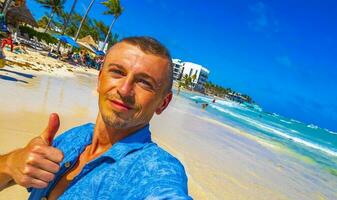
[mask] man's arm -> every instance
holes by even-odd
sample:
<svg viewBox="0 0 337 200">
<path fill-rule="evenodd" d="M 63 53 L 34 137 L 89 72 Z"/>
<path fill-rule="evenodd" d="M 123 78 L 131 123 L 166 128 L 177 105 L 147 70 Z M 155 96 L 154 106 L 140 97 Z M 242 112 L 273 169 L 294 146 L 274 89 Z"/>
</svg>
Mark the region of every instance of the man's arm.
<svg viewBox="0 0 337 200">
<path fill-rule="evenodd" d="M 60 168 L 58 163 L 63 160 L 63 153 L 59 150 L 51 146 L 51 143 L 59 127 L 59 118 L 57 114 L 51 114 L 49 120 L 48 126 L 40 136 L 33 139 L 28 143 L 26 147 L 13 151 L 5 155 L 0 155 L 0 191 L 14 184 L 18 184 L 24 187 L 44 188 L 48 186 L 48 183 L 54 179 L 54 175 Z"/>
<path fill-rule="evenodd" d="M 142 161 L 143 165 L 142 172 L 141 174 L 145 174 L 147 176 L 141 177 L 140 175 L 140 179 L 142 179 L 140 187 L 141 189 L 142 199 L 167 200 L 165 199 L 184 200 L 190 200 L 192 199 L 188 194 L 187 178 L 185 170 L 183 165 L 175 158 L 163 150 L 158 150 L 142 157 L 146 158 Z"/>
<path fill-rule="evenodd" d="M 188 195 L 187 188 L 185 191 L 184 186 L 177 184 L 175 184 L 169 181 L 159 181 L 157 182 L 153 182 L 149 187 L 144 198 L 146 200 L 192 200 L 192 198 Z"/>
<path fill-rule="evenodd" d="M 8 175 L 8 171 L 7 162 L 9 154 L 5 154 L 7 155 L 0 155 L 0 191 L 2 191 L 4 189 L 13 185 L 15 185 L 15 183 L 12 178 Z"/>
</svg>

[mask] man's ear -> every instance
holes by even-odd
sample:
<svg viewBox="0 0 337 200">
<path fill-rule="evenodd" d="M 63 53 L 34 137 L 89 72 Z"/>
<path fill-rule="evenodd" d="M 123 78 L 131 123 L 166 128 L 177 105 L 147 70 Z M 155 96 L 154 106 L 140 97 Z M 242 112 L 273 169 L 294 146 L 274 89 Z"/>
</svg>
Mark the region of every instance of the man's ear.
<svg viewBox="0 0 337 200">
<path fill-rule="evenodd" d="M 162 102 L 160 106 L 156 109 L 156 114 L 158 114 L 158 115 L 162 113 L 166 108 L 169 104 L 172 99 L 173 95 L 171 90 L 165 97 Z"/>
</svg>

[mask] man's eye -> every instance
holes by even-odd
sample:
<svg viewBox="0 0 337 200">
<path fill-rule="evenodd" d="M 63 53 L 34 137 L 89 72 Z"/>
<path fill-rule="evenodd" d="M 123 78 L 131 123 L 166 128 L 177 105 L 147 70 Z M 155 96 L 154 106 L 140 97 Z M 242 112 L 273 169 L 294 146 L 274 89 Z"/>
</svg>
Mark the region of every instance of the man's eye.
<svg viewBox="0 0 337 200">
<path fill-rule="evenodd" d="M 124 75 L 124 72 L 120 70 L 116 69 L 111 69 L 110 72 L 114 74 L 123 75 Z"/>
<path fill-rule="evenodd" d="M 142 80 L 137 81 L 143 85 L 145 85 L 147 87 L 152 89 L 153 88 L 151 83 L 145 80 L 144 80 L 140 79 Z"/>
</svg>

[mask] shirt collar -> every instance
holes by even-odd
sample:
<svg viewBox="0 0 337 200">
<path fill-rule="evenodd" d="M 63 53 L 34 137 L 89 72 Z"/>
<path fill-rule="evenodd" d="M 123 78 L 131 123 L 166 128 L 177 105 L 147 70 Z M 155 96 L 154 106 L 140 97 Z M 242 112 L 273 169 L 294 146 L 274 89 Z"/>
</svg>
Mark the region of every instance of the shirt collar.
<svg viewBox="0 0 337 200">
<path fill-rule="evenodd" d="M 149 124 L 147 124 L 147 125 L 121 140 L 116 143 L 106 152 L 101 156 L 104 157 L 109 157 L 117 161 L 121 159 L 130 153 L 134 151 L 142 148 L 147 144 L 152 142 L 151 139 L 151 134 L 149 128 Z"/>
</svg>

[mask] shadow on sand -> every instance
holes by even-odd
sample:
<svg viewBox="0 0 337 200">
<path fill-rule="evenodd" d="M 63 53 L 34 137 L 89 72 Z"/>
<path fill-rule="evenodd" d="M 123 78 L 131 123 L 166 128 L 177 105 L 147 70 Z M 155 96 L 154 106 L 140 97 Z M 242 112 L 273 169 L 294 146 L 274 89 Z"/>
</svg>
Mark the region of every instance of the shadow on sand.
<svg viewBox="0 0 337 200">
<path fill-rule="evenodd" d="M 12 73 L 25 78 L 29 78 L 31 79 L 35 77 L 34 75 L 18 72 L 6 69 L 0 69 L 0 71 Z M 16 78 L 6 75 L 1 75 L 0 73 L 0 79 L 6 80 L 8 81 L 12 81 L 26 83 L 26 84 L 29 82 L 22 80 L 20 80 Z"/>
</svg>

